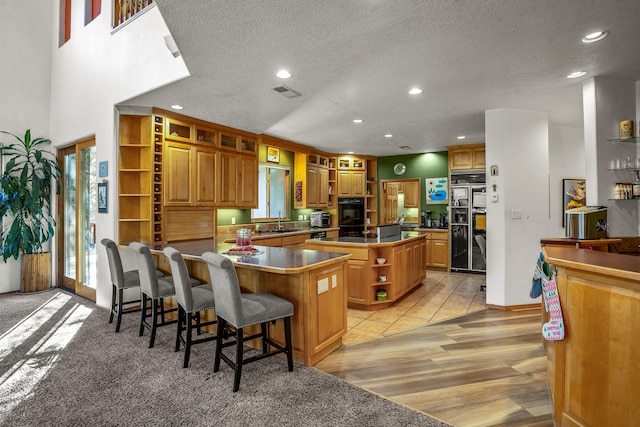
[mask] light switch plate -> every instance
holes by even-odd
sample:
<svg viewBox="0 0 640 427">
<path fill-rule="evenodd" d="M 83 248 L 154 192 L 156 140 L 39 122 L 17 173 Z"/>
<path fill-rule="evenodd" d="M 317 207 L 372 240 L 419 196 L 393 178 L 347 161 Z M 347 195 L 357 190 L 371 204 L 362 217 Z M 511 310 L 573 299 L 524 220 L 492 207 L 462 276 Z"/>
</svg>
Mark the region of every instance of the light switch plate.
<svg viewBox="0 0 640 427">
<path fill-rule="evenodd" d="M 512 209 L 511 212 L 511 218 L 514 219 L 522 219 L 522 209 Z"/>
<path fill-rule="evenodd" d="M 328 291 L 329 287 L 329 279 L 327 278 L 322 279 L 317 281 L 317 293 L 320 294 Z"/>
</svg>

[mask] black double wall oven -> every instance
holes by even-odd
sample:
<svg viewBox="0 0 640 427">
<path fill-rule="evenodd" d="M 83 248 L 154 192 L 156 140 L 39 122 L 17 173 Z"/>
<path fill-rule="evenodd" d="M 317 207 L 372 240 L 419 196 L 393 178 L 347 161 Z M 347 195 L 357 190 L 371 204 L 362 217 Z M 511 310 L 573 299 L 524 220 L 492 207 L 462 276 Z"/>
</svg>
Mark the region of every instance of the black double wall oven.
<svg viewBox="0 0 640 427">
<path fill-rule="evenodd" d="M 338 224 L 340 228 L 339 235 L 347 237 L 363 237 L 364 229 L 364 198 L 338 198 Z"/>
</svg>

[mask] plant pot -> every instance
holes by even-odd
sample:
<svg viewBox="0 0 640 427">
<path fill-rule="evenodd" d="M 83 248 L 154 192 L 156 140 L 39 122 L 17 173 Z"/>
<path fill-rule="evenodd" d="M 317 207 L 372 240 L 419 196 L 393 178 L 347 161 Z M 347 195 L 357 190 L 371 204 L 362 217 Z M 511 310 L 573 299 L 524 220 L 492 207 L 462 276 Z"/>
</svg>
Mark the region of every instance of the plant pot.
<svg viewBox="0 0 640 427">
<path fill-rule="evenodd" d="M 51 252 L 44 252 L 46 253 L 28 254 L 21 254 L 21 271 L 20 292 L 32 292 L 50 289 L 51 285 Z"/>
</svg>

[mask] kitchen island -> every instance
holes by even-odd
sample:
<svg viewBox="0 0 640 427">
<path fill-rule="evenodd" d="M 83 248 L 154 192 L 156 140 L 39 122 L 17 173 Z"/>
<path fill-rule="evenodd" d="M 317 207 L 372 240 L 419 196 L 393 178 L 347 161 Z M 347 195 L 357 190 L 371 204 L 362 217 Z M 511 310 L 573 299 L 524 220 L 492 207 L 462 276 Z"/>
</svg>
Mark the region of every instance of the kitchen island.
<svg viewBox="0 0 640 427">
<path fill-rule="evenodd" d="M 378 239 L 374 238 L 354 237 L 321 238 L 307 240 L 306 244 L 308 249 L 329 252 L 343 252 L 351 254 L 348 264 L 348 307 L 365 310 L 376 310 L 389 307 L 403 296 L 421 283 L 425 276 L 426 234 L 418 232 L 402 232 L 397 235 Z"/>
<path fill-rule="evenodd" d="M 557 285 L 564 322 L 565 335 L 563 340 L 547 341 L 548 377 L 555 426 L 637 426 L 640 419 L 640 407 L 637 403 L 637 398 L 640 394 L 640 366 L 637 361 L 640 350 L 640 269 L 637 257 L 576 248 L 547 246 L 543 248 L 547 260 L 552 267 L 557 267 Z"/>
<path fill-rule="evenodd" d="M 267 292 L 283 298 L 294 304 L 294 314 L 292 318 L 292 343 L 295 360 L 308 365 L 313 365 L 342 344 L 342 337 L 347 331 L 346 314 L 347 304 L 346 279 L 349 254 L 332 252 L 323 252 L 262 246 L 253 246 L 258 250 L 257 254 L 237 256 L 225 254 L 234 244 L 219 242 L 215 239 L 174 242 L 164 245 L 156 245 L 151 249 L 157 256 L 158 268 L 166 272 L 171 271 L 167 260 L 161 251 L 165 246 L 172 246 L 183 254 L 191 275 L 206 283 L 210 282 L 208 268 L 201 258 L 202 253 L 209 251 L 222 254 L 233 260 L 243 292 Z M 284 345 L 283 327 L 270 325 L 270 337 Z M 260 344 L 254 341 L 253 346 L 258 348 Z"/>
</svg>

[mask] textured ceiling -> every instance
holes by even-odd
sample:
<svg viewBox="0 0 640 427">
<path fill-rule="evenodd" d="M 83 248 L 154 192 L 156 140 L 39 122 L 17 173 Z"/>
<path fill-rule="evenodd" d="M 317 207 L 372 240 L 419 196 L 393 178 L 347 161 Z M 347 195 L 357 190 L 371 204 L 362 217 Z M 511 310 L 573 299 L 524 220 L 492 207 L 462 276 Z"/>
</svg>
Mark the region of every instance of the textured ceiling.
<svg viewBox="0 0 640 427">
<path fill-rule="evenodd" d="M 549 124 L 582 127 L 582 81 L 596 76 L 640 81 L 640 0 L 627 0 L 273 0 L 195 1 L 155 0 L 192 76 L 132 99 L 122 104 L 166 108 L 176 103 L 184 106 L 183 114 L 257 133 L 269 134 L 335 153 L 351 151 L 379 156 L 444 150 L 447 145 L 460 144 L 457 135 L 467 135 L 463 143 L 484 141 L 484 110 L 499 108 L 514 108 L 549 112 Z M 610 36 L 596 44 L 581 44 L 580 38 L 595 30 L 610 30 Z M 271 89 L 284 84 L 303 94 L 289 99 Z M 288 68 L 294 77 L 280 81 L 274 74 L 280 68 Z M 567 74 L 581 69 L 589 73 L 580 79 L 566 79 Z M 413 85 L 425 91 L 416 97 L 406 93 Z M 356 126 L 351 121 L 361 117 L 365 122 Z M 383 137 L 387 132 L 395 136 L 389 139 Z M 412 150 L 399 149 L 407 144 Z"/>
</svg>

